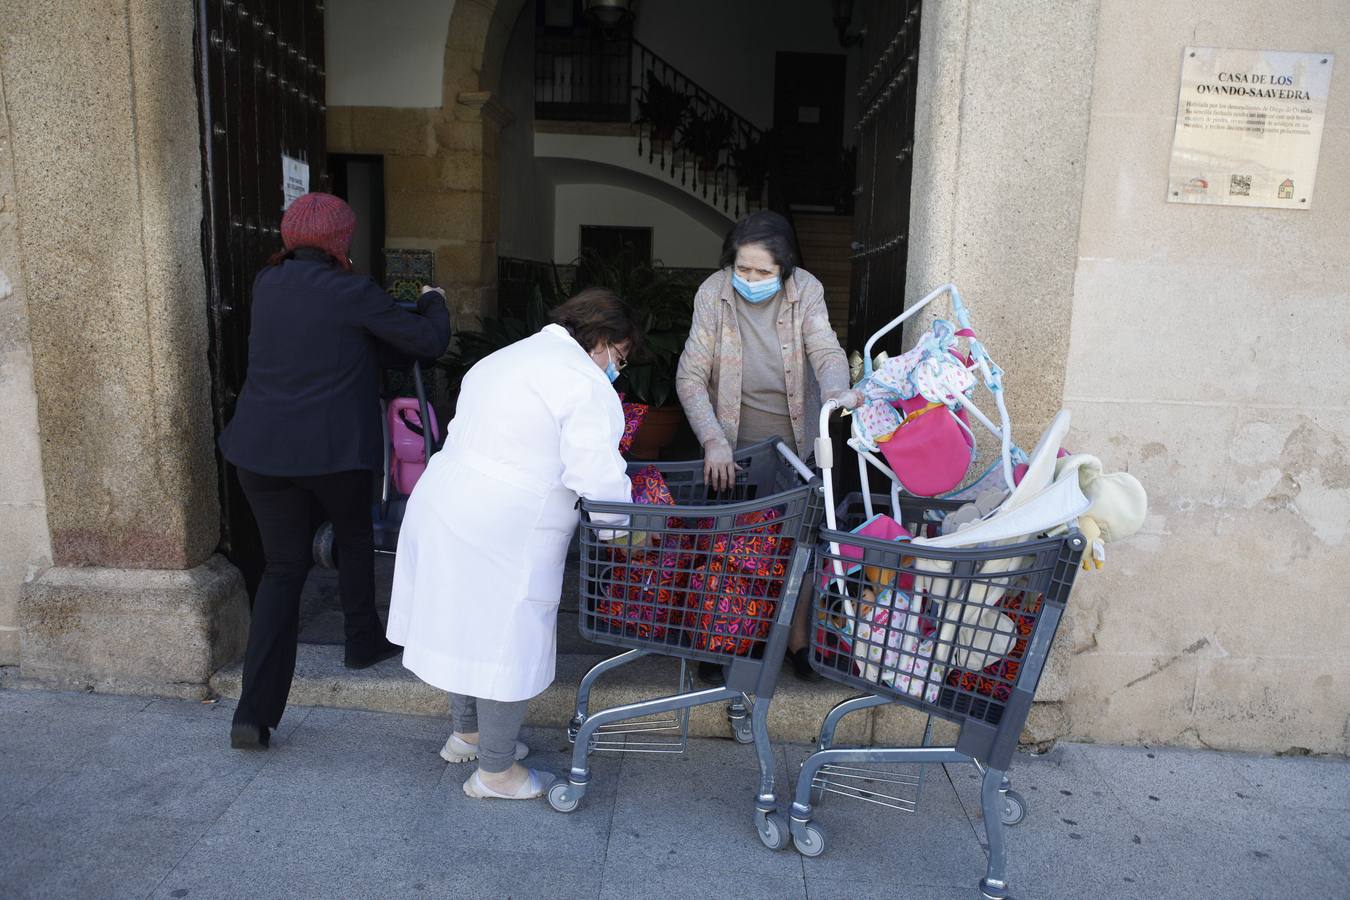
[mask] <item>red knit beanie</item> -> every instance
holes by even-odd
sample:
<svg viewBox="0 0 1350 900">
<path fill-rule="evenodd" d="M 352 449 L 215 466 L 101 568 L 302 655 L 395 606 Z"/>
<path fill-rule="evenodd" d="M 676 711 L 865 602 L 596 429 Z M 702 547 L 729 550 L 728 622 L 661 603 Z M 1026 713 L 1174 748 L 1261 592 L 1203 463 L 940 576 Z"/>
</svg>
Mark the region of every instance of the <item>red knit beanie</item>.
<svg viewBox="0 0 1350 900">
<path fill-rule="evenodd" d="M 332 256 L 345 268 L 356 223 L 355 213 L 345 201 L 335 195 L 319 192 L 311 192 L 298 197 L 284 213 L 280 226 L 283 243 L 288 251 L 301 247 L 311 247 L 324 250 Z"/>
</svg>

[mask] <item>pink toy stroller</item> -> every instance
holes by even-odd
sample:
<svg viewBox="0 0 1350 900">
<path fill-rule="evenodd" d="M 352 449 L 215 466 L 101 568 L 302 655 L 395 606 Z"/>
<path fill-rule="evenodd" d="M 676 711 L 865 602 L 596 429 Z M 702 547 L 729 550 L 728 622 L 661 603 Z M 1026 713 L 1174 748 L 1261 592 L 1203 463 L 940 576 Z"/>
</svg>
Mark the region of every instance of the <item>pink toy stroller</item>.
<svg viewBox="0 0 1350 900">
<path fill-rule="evenodd" d="M 432 456 L 440 447 L 443 437 L 436 415 L 427 398 L 420 364 L 414 360 L 411 367 L 415 397 L 380 398 L 384 438 L 384 463 L 379 497 L 373 502 L 372 521 L 375 552 L 392 556 L 396 551 L 399 533 L 408 498 Z M 315 563 L 330 570 L 336 568 L 333 525 L 325 521 L 315 533 L 313 552 Z"/>
<path fill-rule="evenodd" d="M 417 398 L 396 396 L 387 406 L 385 428 L 390 440 L 390 458 L 389 475 L 392 479 L 394 491 L 405 496 L 409 496 L 429 461 L 430 453 L 441 437 L 435 411 Z M 428 442 L 428 423 L 430 433 Z"/>
</svg>

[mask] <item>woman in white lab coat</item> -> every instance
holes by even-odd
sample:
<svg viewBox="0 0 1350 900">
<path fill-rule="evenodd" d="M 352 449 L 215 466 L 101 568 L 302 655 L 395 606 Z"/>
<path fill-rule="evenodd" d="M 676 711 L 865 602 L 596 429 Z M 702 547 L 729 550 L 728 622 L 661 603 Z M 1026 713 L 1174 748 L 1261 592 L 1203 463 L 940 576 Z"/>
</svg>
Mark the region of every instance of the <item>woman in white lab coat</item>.
<svg viewBox="0 0 1350 900">
<path fill-rule="evenodd" d="M 518 764 L 529 750 L 516 740 L 528 700 L 543 691 L 554 679 L 556 624 L 566 554 L 578 523 L 577 498 L 627 502 L 632 491 L 618 447 L 623 429 L 621 402 L 611 384 L 641 339 L 641 329 L 631 309 L 609 290 L 587 289 L 554 310 L 554 324 L 483 359 L 467 373 L 443 450 L 434 456 L 409 500 L 399 539 L 388 628 L 388 639 L 404 647 L 403 665 L 428 683 L 450 692 L 453 731 L 440 754 L 449 762 L 478 759 L 478 768 L 463 786 L 468 796 L 525 799 L 542 795 L 553 776 Z M 622 518 L 602 524 L 627 525 Z"/>
</svg>

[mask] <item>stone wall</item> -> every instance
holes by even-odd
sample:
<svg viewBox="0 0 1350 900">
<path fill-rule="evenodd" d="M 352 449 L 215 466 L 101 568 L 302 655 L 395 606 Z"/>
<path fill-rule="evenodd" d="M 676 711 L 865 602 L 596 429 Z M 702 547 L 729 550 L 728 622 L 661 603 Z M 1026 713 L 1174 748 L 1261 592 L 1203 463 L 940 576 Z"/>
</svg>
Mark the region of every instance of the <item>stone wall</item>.
<svg viewBox="0 0 1350 900">
<path fill-rule="evenodd" d="M 26 587 L 20 602 L 21 674 L 51 682 L 173 693 L 202 691 L 211 666 L 239 649 L 245 601 L 239 574 L 213 559 L 219 524 L 208 361 L 207 305 L 201 245 L 202 189 L 193 53 L 193 6 L 164 0 L 138 0 L 118 5 L 0 0 L 0 68 L 12 148 L 17 219 L 42 440 L 42 463 L 54 565 Z M 106 652 L 113 645 L 145 651 Z"/>
<path fill-rule="evenodd" d="M 1068 446 L 1138 475 L 1151 494 L 1151 514 L 1142 534 L 1110 548 L 1106 569 L 1080 575 L 1029 725 L 1028 738 L 1166 743 L 1270 751 L 1350 752 L 1350 665 L 1342 651 L 1350 637 L 1341 573 L 1350 565 L 1350 479 L 1345 461 L 1350 440 L 1350 381 L 1341 360 L 1350 332 L 1350 182 L 1335 176 L 1350 164 L 1350 94 L 1337 74 L 1323 136 L 1317 194 L 1309 211 L 1170 205 L 1164 201 L 1184 45 L 1332 52 L 1350 60 L 1350 21 L 1326 5 L 1300 4 L 1298 15 L 1257 2 L 1158 2 L 1146 17 L 1127 1 L 966 3 L 925 4 L 907 299 L 954 279 L 971 303 L 976 327 L 1005 369 L 1016 439 L 1028 447 L 1061 405 L 1074 415 Z"/>
<path fill-rule="evenodd" d="M 3 76 L 0 72 L 0 424 L 0 545 L 0 666 L 18 665 L 20 640 L 18 605 L 22 584 L 50 563 L 51 552 L 42 469 L 37 401 L 33 385 L 33 361 L 29 335 L 27 300 L 20 261 L 17 227 L 17 203 Z"/>
<path fill-rule="evenodd" d="M 1125 0 L 1104 0 L 1101 13 L 1064 401 L 1074 418 L 1073 442 L 1136 474 L 1150 490 L 1152 514 L 1144 534 L 1113 550 L 1106 570 L 1081 579 L 1062 646 L 1063 706 L 1068 735 L 1107 741 L 1171 743 L 1271 751 L 1300 747 L 1319 752 L 1350 753 L 1350 661 L 1344 573 L 1350 566 L 1350 382 L 1343 360 L 1350 333 L 1350 142 L 1350 84 L 1344 71 L 1334 73 L 1311 209 L 1293 210 L 1167 204 L 1165 198 L 1183 49 L 1186 45 L 1335 53 L 1339 66 L 1350 65 L 1350 16 L 1338 5 L 1168 0 L 1144 18 Z"/>
</svg>

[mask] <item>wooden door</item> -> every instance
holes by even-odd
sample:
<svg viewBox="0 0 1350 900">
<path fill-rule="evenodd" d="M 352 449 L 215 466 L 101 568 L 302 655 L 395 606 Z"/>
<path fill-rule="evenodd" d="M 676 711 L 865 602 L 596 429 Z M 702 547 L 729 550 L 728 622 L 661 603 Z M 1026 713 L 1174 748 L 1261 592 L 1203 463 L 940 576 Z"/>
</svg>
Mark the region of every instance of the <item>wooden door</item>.
<svg viewBox="0 0 1350 900">
<path fill-rule="evenodd" d="M 230 419 L 246 374 L 252 281 L 259 268 L 281 245 L 283 156 L 308 164 L 310 190 L 326 190 L 324 13 L 322 0 L 197 0 L 196 55 L 203 166 L 203 248 L 208 282 L 212 398 L 217 435 Z M 243 572 L 252 594 L 262 573 L 262 554 L 256 526 L 232 468 L 220 459 L 221 549 Z"/>
</svg>

